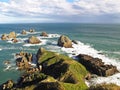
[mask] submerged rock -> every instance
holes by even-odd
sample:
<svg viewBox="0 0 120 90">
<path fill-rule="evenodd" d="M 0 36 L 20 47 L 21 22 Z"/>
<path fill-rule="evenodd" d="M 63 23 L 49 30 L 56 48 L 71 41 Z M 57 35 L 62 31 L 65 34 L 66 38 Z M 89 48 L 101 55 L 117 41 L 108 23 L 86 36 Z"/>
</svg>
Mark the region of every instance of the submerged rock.
<svg viewBox="0 0 120 90">
<path fill-rule="evenodd" d="M 103 61 L 102 63 L 102 60 L 98 58 L 94 58 L 90 56 L 82 54 L 80 54 L 78 55 L 79 61 L 79 62 L 85 66 L 90 72 L 96 74 L 100 76 L 109 76 L 114 74 L 118 72 L 117 68 L 116 67 L 116 66 L 106 64 L 105 65 Z"/>
<path fill-rule="evenodd" d="M 42 42 L 37 38 L 38 37 L 33 36 L 29 37 L 28 42 L 28 43 L 33 44 L 38 44 Z"/>
<path fill-rule="evenodd" d="M 48 37 L 48 34 L 46 32 L 42 32 L 40 36 Z"/>
<path fill-rule="evenodd" d="M 62 47 L 68 48 L 72 48 L 72 41 L 66 36 L 63 35 L 59 37 L 61 38 L 58 39 L 58 45 Z"/>
</svg>

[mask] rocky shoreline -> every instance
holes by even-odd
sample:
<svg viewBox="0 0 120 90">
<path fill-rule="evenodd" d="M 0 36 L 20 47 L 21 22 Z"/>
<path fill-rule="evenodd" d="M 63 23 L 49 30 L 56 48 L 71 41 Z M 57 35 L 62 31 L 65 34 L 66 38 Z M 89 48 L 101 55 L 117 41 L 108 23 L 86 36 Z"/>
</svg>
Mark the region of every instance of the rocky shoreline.
<svg viewBox="0 0 120 90">
<path fill-rule="evenodd" d="M 41 47 L 42 48 L 39 48 L 35 55 L 29 52 L 25 52 L 21 51 L 21 52 L 16 54 L 16 64 L 18 68 L 18 70 L 22 70 L 25 72 L 19 77 L 17 82 L 12 81 L 14 80 L 9 80 L 1 85 L 0 86 L 0 90 L 89 90 L 87 89 L 94 90 L 98 90 L 94 88 L 100 88 L 98 87 L 93 87 L 93 86 L 89 88 L 85 83 L 85 80 L 87 80 L 91 79 L 91 74 L 98 74 L 96 75 L 105 77 L 110 76 L 116 73 L 118 73 L 117 67 L 116 66 L 104 64 L 101 59 L 97 58 L 94 58 L 88 55 L 82 54 L 77 55 L 78 61 L 75 60 L 64 55 L 54 52 L 48 51 Z M 78 43 L 74 40 L 70 40 L 67 36 L 63 35 L 61 35 L 58 40 L 57 46 L 68 48 L 73 48 L 72 45 L 72 43 L 76 44 Z M 8 34 L 4 34 L 1 36 L 1 40 L 11 40 L 14 42 L 20 42 L 17 40 L 17 36 L 15 32 L 11 32 Z M 24 42 L 27 43 L 36 44 L 41 43 L 40 39 L 34 36 L 32 36 L 28 38 L 28 40 Z M 39 36 L 48 37 L 48 35 L 46 32 L 42 32 Z M 32 33 L 36 30 L 30 28 L 29 32 Z M 26 30 L 24 30 L 20 33 L 24 35 L 26 34 Z M 118 85 L 117 88 L 120 88 Z M 116 85 L 112 85 L 114 86 L 116 87 Z M 105 90 L 107 89 L 103 89 L 101 90 Z"/>
</svg>

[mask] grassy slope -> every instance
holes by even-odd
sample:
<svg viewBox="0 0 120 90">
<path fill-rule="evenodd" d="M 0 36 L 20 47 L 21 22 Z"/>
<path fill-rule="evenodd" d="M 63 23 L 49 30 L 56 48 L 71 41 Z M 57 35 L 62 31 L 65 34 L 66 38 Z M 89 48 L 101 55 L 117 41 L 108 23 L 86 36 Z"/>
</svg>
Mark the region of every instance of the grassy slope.
<svg viewBox="0 0 120 90">
<path fill-rule="evenodd" d="M 60 81 L 60 85 L 61 84 L 64 86 L 65 90 L 83 90 L 87 89 L 87 86 L 85 85 L 84 78 L 87 73 L 86 69 L 81 64 L 74 60 L 68 57 L 67 56 L 52 52 L 46 51 L 39 59 L 39 63 L 46 63 L 46 66 L 51 66 L 56 63 L 60 61 L 61 60 L 63 60 L 62 64 L 63 63 L 64 63 L 68 65 L 69 65 L 67 71 L 63 73 L 60 74 L 62 75 L 58 77 L 58 78 L 56 79 Z M 75 84 L 71 83 L 67 83 L 61 82 L 65 80 L 63 79 L 67 77 L 72 74 L 73 77 L 77 80 L 78 80 L 78 83 Z"/>
</svg>

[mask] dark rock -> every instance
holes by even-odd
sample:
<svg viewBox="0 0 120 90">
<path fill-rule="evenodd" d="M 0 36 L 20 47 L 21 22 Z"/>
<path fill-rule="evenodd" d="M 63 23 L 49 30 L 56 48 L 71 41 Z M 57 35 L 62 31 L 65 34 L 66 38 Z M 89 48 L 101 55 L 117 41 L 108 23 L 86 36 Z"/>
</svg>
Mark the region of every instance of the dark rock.
<svg viewBox="0 0 120 90">
<path fill-rule="evenodd" d="M 78 44 L 78 42 L 74 40 L 71 41 L 75 44 Z"/>
<path fill-rule="evenodd" d="M 13 39 L 12 40 L 13 43 L 17 43 L 19 41 L 15 38 Z"/>
<path fill-rule="evenodd" d="M 58 45 L 62 47 L 68 48 L 72 48 L 72 41 L 66 36 L 63 35 L 59 37 L 61 38 L 58 39 Z"/>
<path fill-rule="evenodd" d="M 46 32 L 42 32 L 40 36 L 48 37 L 48 34 Z"/>
<path fill-rule="evenodd" d="M 33 44 L 37 44 L 42 42 L 37 38 L 38 37 L 33 36 L 29 37 L 28 42 L 28 43 Z"/>
<path fill-rule="evenodd" d="M 35 90 L 65 90 L 60 83 L 56 82 L 43 82 L 39 84 L 38 87 L 35 88 Z"/>
<path fill-rule="evenodd" d="M 85 66 L 90 72 L 96 74 L 100 76 L 109 76 L 114 74 L 118 72 L 118 71 L 116 67 L 116 66 L 104 64 L 104 62 L 102 62 L 102 60 L 98 58 L 94 58 L 90 56 L 82 54 L 79 54 L 78 56 L 79 62 Z"/>
<path fill-rule="evenodd" d="M 15 83 L 11 80 L 8 80 L 8 81 L 0 86 L 0 90 L 11 90 L 13 88 L 14 84 Z"/>
</svg>

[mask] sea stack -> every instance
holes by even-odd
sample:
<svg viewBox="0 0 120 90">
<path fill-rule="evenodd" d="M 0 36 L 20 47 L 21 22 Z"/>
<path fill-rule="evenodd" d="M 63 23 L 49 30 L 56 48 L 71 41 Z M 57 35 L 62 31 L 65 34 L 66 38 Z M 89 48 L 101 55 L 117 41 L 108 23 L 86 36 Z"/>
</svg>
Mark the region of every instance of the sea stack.
<svg viewBox="0 0 120 90">
<path fill-rule="evenodd" d="M 72 48 L 72 42 L 67 36 L 61 35 L 59 39 L 58 40 L 58 46 L 64 47 L 67 48 Z"/>
<path fill-rule="evenodd" d="M 46 32 L 42 32 L 40 36 L 48 37 L 48 34 Z"/>
<path fill-rule="evenodd" d="M 38 37 L 33 36 L 29 37 L 28 42 L 28 43 L 33 44 L 38 44 L 42 42 L 37 38 Z"/>
</svg>

